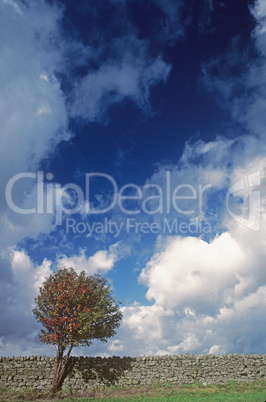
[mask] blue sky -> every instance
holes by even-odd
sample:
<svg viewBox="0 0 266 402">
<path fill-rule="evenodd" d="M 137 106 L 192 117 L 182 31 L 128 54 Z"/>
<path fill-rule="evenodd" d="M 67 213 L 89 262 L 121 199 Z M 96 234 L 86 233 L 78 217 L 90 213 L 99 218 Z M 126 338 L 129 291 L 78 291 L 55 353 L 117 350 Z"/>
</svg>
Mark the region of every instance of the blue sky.
<svg viewBox="0 0 266 402">
<path fill-rule="evenodd" d="M 149 355 L 196 353 L 266 353 L 265 334 L 266 281 L 265 268 L 265 208 L 266 6 L 265 0 L 248 1 L 118 0 L 56 1 L 0 0 L 1 82 L 0 105 L 1 129 L 0 166 L 1 214 L 0 218 L 1 306 L 0 355 L 54 354 L 53 348 L 39 344 L 37 334 L 40 329 L 31 312 L 38 289 L 45 278 L 62 266 L 72 266 L 78 271 L 84 270 L 89 274 L 100 273 L 108 279 L 122 305 L 124 320 L 115 337 L 105 344 L 95 342 L 89 349 L 76 349 L 74 354 L 105 355 Z"/>
</svg>

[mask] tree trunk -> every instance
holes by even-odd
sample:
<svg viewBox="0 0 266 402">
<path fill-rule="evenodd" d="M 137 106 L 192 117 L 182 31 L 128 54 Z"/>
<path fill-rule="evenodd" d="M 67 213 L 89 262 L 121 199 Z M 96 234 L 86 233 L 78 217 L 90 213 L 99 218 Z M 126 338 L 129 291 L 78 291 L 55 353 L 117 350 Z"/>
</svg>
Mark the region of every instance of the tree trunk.
<svg viewBox="0 0 266 402">
<path fill-rule="evenodd" d="M 49 391 L 49 393 L 56 393 L 61 387 L 63 381 L 70 355 L 71 351 L 72 351 L 73 345 L 71 345 L 66 356 L 65 357 L 63 356 L 64 350 L 64 348 L 58 348 L 57 354 L 54 367 L 54 374 L 51 387 Z"/>
</svg>

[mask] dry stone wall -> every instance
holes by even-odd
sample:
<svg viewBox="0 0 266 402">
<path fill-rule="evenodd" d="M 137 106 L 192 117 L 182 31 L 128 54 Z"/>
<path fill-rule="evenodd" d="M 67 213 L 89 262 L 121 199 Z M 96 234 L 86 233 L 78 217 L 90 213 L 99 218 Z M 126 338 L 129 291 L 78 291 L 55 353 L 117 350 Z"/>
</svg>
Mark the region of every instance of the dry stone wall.
<svg viewBox="0 0 266 402">
<path fill-rule="evenodd" d="M 192 355 L 144 357 L 122 357 L 103 358 L 99 357 L 72 357 L 69 372 L 63 384 L 63 389 L 70 388 L 74 391 L 84 390 L 95 386 L 116 384 L 128 386 L 137 385 L 144 385 L 156 383 L 186 384 L 198 382 L 207 384 L 212 383 L 222 383 L 230 381 L 246 381 L 250 382 L 260 379 L 265 379 L 266 373 L 266 355 L 243 355 L 230 354 L 222 356 L 206 355 L 198 356 Z M 39 390 L 47 389 L 51 383 L 55 358 L 39 356 L 30 356 L 28 357 L 0 357 L 0 387 L 18 390 L 25 388 L 35 388 Z"/>
</svg>

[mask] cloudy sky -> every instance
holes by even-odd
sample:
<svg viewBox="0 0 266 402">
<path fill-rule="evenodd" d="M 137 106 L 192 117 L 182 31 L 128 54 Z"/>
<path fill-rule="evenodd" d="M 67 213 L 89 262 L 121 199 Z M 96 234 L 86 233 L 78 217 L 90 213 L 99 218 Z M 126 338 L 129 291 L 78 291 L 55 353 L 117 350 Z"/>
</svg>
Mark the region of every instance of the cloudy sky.
<svg viewBox="0 0 266 402">
<path fill-rule="evenodd" d="M 54 355 L 54 349 L 40 344 L 37 336 L 40 329 L 31 312 L 40 284 L 61 266 L 72 266 L 78 271 L 84 270 L 89 274 L 99 273 L 109 280 L 116 296 L 122 302 L 123 322 L 115 337 L 106 344 L 96 342 L 89 348 L 76 349 L 74 354 L 103 355 L 126 355 L 266 353 L 265 331 L 266 287 L 265 261 L 266 255 L 265 151 L 266 103 L 266 0 L 249 0 L 82 0 L 77 3 L 69 0 L 0 0 L 0 120 L 0 192 L 0 263 L 1 269 L 0 356 L 41 354 Z"/>
</svg>

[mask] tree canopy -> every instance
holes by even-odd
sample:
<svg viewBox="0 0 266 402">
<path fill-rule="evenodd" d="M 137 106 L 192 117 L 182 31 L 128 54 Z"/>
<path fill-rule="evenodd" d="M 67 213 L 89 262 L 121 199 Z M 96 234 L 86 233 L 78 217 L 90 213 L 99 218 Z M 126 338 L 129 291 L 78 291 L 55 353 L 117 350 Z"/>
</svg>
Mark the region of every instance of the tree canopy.
<svg viewBox="0 0 266 402">
<path fill-rule="evenodd" d="M 33 310 L 34 317 L 44 326 L 39 336 L 41 342 L 54 345 L 57 349 L 57 355 L 55 371 L 55 376 L 52 387 L 55 391 L 59 386 L 65 371 L 65 367 L 69 358 L 73 347 L 81 345 L 90 345 L 93 339 L 97 339 L 101 341 L 105 342 L 116 333 L 115 329 L 121 324 L 122 314 L 119 308 L 119 304 L 112 295 L 112 292 L 107 280 L 98 275 L 89 276 L 83 271 L 79 274 L 72 268 L 63 268 L 52 274 L 45 280 L 40 288 L 40 293 L 35 300 L 36 306 Z M 66 352 L 65 364 L 63 364 L 64 352 Z"/>
</svg>

